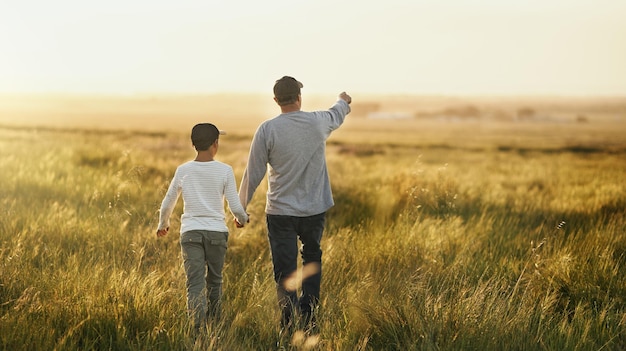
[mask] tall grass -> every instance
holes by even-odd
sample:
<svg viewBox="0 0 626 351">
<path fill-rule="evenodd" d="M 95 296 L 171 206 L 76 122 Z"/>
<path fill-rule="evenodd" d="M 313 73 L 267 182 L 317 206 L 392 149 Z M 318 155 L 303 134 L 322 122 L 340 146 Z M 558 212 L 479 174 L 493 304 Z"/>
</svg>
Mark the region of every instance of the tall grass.
<svg viewBox="0 0 626 351">
<path fill-rule="evenodd" d="M 574 150 L 526 151 L 493 147 L 478 149 L 330 144 L 328 157 L 336 205 L 329 213 L 323 245 L 323 281 L 319 339 L 297 334 L 284 345 L 291 349 L 350 350 L 503 350 L 618 350 L 626 348 L 626 217 L 625 163 L 623 150 L 590 154 Z M 223 320 L 209 325 L 206 334 L 195 341 L 188 333 L 185 310 L 184 280 L 177 234 L 179 223 L 174 218 L 171 235 L 160 241 L 154 236 L 160 202 L 176 165 L 194 156 L 186 136 L 85 131 L 0 129 L 0 348 L 8 350 L 181 350 L 185 349 L 274 350 L 279 341 L 278 312 L 264 222 L 264 183 L 251 204 L 252 223 L 242 230 L 231 227 L 225 274 Z M 238 180 L 244 167 L 249 138 L 229 136 L 224 139 L 217 158 L 234 166 Z"/>
</svg>

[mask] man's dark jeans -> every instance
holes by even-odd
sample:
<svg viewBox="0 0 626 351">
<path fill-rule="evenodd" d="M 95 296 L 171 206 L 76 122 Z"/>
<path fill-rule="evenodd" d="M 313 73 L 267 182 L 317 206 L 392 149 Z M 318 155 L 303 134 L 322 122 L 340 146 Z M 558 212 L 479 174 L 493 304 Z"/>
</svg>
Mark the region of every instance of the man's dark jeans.
<svg viewBox="0 0 626 351">
<path fill-rule="evenodd" d="M 300 312 L 304 326 L 315 323 L 314 313 L 320 299 L 320 287 L 322 270 L 321 265 L 322 252 L 320 246 L 325 220 L 325 212 L 314 216 L 300 217 L 276 215 L 267 215 L 267 226 L 274 270 L 274 278 L 277 284 L 278 301 L 282 311 L 281 326 L 286 327 L 295 327 L 292 320 L 293 312 Z M 303 261 L 302 276 L 302 288 L 301 297 L 297 297 L 297 279 L 298 239 L 302 244 L 301 256 Z"/>
</svg>

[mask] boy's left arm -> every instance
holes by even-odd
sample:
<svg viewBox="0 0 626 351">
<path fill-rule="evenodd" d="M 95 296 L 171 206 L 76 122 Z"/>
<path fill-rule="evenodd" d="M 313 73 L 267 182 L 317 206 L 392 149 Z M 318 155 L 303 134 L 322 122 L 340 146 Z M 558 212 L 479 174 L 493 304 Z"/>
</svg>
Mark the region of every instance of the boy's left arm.
<svg viewBox="0 0 626 351">
<path fill-rule="evenodd" d="M 249 222 L 249 217 L 242 205 L 237 192 L 234 173 L 231 167 L 229 169 L 226 181 L 224 195 L 228 203 L 228 207 L 235 218 L 236 226 L 239 228 L 243 227 L 244 224 Z"/>
</svg>

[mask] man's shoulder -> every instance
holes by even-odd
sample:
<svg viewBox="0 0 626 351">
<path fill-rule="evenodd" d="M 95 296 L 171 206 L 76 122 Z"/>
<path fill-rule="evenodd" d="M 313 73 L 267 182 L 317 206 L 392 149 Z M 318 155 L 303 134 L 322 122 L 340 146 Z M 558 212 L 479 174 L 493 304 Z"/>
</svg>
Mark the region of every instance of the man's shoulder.
<svg viewBox="0 0 626 351">
<path fill-rule="evenodd" d="M 260 124 L 260 127 L 265 127 L 274 125 L 280 123 L 286 119 L 287 115 L 283 113 L 268 119 L 264 121 Z"/>
<path fill-rule="evenodd" d="M 255 133 L 256 138 L 257 137 L 264 137 L 268 132 L 282 124 L 284 120 L 285 119 L 280 117 L 284 116 L 282 114 L 266 120 L 260 123 Z"/>
</svg>

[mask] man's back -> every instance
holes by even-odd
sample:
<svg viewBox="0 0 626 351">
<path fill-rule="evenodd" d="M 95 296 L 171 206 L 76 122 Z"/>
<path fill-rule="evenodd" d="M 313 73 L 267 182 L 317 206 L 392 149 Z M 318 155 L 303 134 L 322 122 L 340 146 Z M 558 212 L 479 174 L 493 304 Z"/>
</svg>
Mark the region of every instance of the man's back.
<svg viewBox="0 0 626 351">
<path fill-rule="evenodd" d="M 275 215 L 308 216 L 324 212 L 334 205 L 325 158 L 325 144 L 332 131 L 341 125 L 350 109 L 346 101 L 340 100 L 327 111 L 306 112 L 298 111 L 284 113 L 263 123 L 256 132 L 251 147 L 250 157 L 240 190 L 240 198 L 245 207 L 251 196 L 266 172 L 269 163 L 269 186 L 266 205 L 266 213 Z"/>
</svg>

